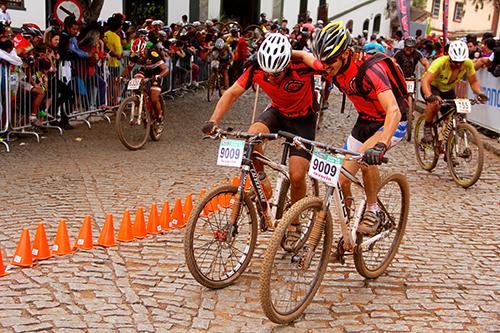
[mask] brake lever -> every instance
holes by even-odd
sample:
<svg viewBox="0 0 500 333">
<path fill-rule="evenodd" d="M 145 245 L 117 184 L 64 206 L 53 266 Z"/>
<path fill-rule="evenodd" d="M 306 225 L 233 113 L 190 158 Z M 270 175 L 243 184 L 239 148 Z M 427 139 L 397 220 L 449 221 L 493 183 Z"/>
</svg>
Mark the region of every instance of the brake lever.
<svg viewBox="0 0 500 333">
<path fill-rule="evenodd" d="M 302 149 L 307 151 L 307 149 L 305 145 L 300 141 L 298 137 L 294 137 L 293 142 L 294 146 L 299 149 Z"/>
</svg>

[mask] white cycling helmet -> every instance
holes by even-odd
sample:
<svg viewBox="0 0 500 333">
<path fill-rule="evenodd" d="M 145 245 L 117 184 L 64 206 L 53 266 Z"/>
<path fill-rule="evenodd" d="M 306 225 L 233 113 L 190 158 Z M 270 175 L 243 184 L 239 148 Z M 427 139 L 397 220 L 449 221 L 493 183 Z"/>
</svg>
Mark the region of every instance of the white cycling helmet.
<svg viewBox="0 0 500 333">
<path fill-rule="evenodd" d="M 261 45 L 257 53 L 257 57 L 258 63 L 263 70 L 268 73 L 277 73 L 282 71 L 290 64 L 292 47 L 287 37 L 279 33 L 269 33 Z"/>
<path fill-rule="evenodd" d="M 469 53 L 469 51 L 466 43 L 462 41 L 458 40 L 451 42 L 449 48 L 448 53 L 450 57 L 451 60 L 457 62 L 462 62 L 468 59 Z"/>
<path fill-rule="evenodd" d="M 218 38 L 215 42 L 214 46 L 216 46 L 214 47 L 220 50 L 223 48 L 225 43 L 223 39 L 222 38 Z"/>
</svg>

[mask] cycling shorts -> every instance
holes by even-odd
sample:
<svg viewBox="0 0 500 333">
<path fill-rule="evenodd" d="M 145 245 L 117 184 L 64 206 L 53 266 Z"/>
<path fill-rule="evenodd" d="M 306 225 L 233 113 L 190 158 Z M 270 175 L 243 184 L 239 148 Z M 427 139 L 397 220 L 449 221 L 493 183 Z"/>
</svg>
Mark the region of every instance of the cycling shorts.
<svg viewBox="0 0 500 333">
<path fill-rule="evenodd" d="M 150 88 L 156 88 L 153 90 L 158 90 L 159 87 L 161 91 L 162 82 L 162 79 L 157 80 L 154 75 L 148 83 Z M 134 76 L 134 78 L 140 78 L 144 79 L 147 78 L 145 74 L 142 72 L 137 72 Z"/>
<path fill-rule="evenodd" d="M 317 113 L 315 113 L 304 116 L 294 117 L 292 118 L 282 115 L 279 110 L 271 107 L 269 107 L 258 117 L 256 121 L 266 125 L 271 133 L 276 133 L 280 130 L 289 132 L 310 140 L 315 140 L 316 122 Z M 308 160 L 311 160 L 311 154 L 303 149 L 298 149 L 292 145 L 290 148 L 290 156 L 300 156 Z M 310 146 L 306 145 L 309 150 Z"/>
<path fill-rule="evenodd" d="M 455 99 L 456 97 L 455 91 L 456 90 L 452 89 L 449 91 L 443 92 L 441 91 L 437 88 L 431 85 L 431 91 L 432 95 L 440 96 L 443 99 Z M 420 87 L 420 91 L 422 96 L 424 96 L 424 94 L 422 88 L 423 87 Z"/>
<path fill-rule="evenodd" d="M 344 147 L 346 149 L 354 151 L 358 151 L 363 144 L 365 142 L 375 134 L 375 133 L 383 131 L 383 122 L 377 122 L 361 119 L 359 117 L 351 132 Z M 407 120 L 399 122 L 398 126 L 391 139 L 388 149 L 392 147 L 401 141 L 405 137 L 408 126 Z"/>
</svg>

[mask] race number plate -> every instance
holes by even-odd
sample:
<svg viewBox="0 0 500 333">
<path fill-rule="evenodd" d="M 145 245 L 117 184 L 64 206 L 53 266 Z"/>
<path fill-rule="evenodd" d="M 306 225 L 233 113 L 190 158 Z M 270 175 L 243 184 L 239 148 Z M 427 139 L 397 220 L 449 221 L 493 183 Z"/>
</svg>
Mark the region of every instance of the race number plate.
<svg viewBox="0 0 500 333">
<path fill-rule="evenodd" d="M 224 166 L 236 167 L 240 167 L 241 165 L 244 151 L 245 141 L 237 140 L 223 139 L 221 141 L 218 153 L 217 165 Z"/>
<path fill-rule="evenodd" d="M 413 80 L 409 81 L 406 81 L 407 88 L 407 92 L 410 93 L 414 93 L 415 91 L 415 81 L 411 81 Z"/>
<path fill-rule="evenodd" d="M 141 81 L 141 80 L 142 79 L 134 78 L 130 80 L 127 87 L 128 90 L 135 90 L 139 89 Z"/>
<path fill-rule="evenodd" d="M 323 152 L 319 150 L 314 149 L 308 173 L 311 177 L 323 182 L 330 186 L 336 186 L 338 181 L 342 165 L 343 159 Z"/>
<path fill-rule="evenodd" d="M 471 105 L 470 100 L 466 99 L 455 99 L 455 103 L 456 107 L 458 113 L 465 113 L 463 114 L 471 113 Z"/>
</svg>

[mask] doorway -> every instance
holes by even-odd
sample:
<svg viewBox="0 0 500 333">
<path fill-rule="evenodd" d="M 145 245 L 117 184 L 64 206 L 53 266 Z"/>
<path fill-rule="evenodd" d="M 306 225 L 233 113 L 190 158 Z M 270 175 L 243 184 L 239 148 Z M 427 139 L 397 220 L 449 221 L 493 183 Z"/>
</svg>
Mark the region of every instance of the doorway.
<svg viewBox="0 0 500 333">
<path fill-rule="evenodd" d="M 237 1 L 231 0 L 222 0 L 221 9 L 221 17 L 228 20 L 234 20 L 238 22 L 243 28 L 251 24 L 256 24 L 259 18 L 260 0 Z"/>
</svg>

